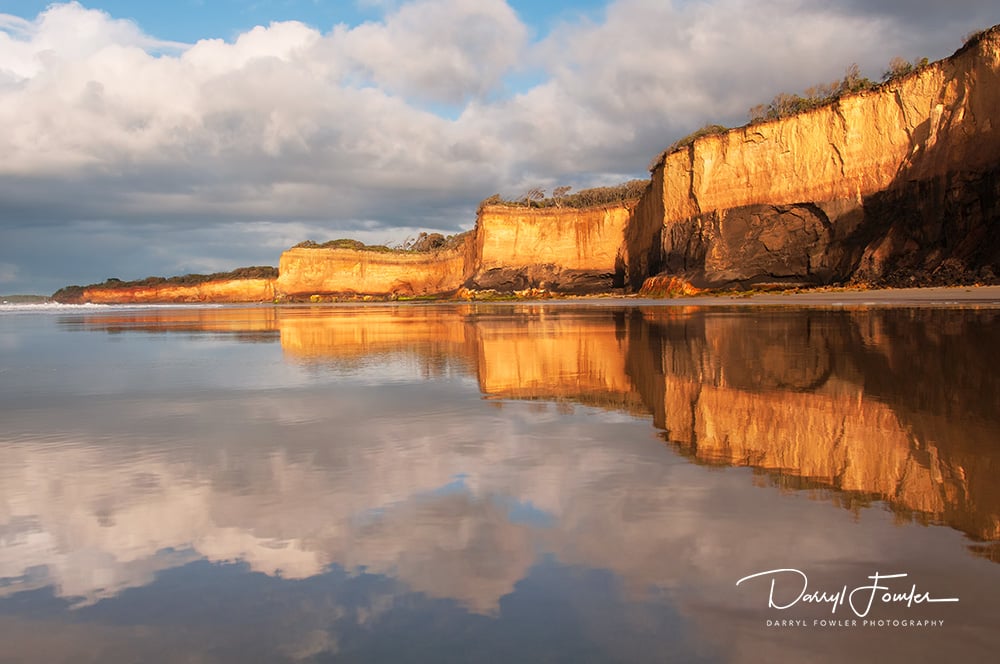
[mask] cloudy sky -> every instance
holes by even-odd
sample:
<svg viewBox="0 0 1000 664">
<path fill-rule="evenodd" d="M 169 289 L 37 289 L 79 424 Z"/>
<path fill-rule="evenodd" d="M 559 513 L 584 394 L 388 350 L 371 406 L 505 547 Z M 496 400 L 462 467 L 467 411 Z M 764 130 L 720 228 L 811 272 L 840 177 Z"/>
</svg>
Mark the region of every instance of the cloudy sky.
<svg viewBox="0 0 1000 664">
<path fill-rule="evenodd" d="M 90 0 L 86 3 L 4 0 L 0 22 L 0 293 L 49 293 L 66 284 L 229 269 L 249 264 L 276 264 L 281 250 L 305 239 L 323 241 L 346 236 L 392 244 L 427 229 L 450 233 L 472 228 L 477 201 L 496 192 L 516 197 L 532 186 L 594 186 L 645 176 L 648 161 L 671 141 L 709 122 L 743 125 L 748 108 L 775 95 L 838 78 L 852 61 L 877 79 L 893 56 L 937 59 L 951 54 L 969 31 L 1000 23 L 1000 6 L 993 0 L 614 0 L 340 0 L 183 0 L 173 3 Z"/>
</svg>

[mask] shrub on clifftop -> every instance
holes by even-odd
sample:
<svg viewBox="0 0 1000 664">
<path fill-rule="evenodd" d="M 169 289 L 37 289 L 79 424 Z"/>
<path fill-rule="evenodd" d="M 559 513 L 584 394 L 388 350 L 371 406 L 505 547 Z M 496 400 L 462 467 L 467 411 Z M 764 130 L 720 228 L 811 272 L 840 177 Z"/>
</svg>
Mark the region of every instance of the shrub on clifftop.
<svg viewBox="0 0 1000 664">
<path fill-rule="evenodd" d="M 316 249 L 344 249 L 382 253 L 427 253 L 445 249 L 453 249 L 459 247 L 470 231 L 462 233 L 446 236 L 440 233 L 431 233 L 421 232 L 415 239 L 409 238 L 393 247 L 382 245 L 367 245 L 357 240 L 345 238 L 319 243 L 312 240 L 307 240 L 294 245 L 293 249 L 297 248 Z"/>
<path fill-rule="evenodd" d="M 651 182 L 647 180 L 632 180 L 615 186 L 590 188 L 569 194 L 570 187 L 557 187 L 553 192 L 554 196 L 546 198 L 542 189 L 532 188 L 526 195 L 513 200 L 503 198 L 496 193 L 480 202 L 479 211 L 488 206 L 544 208 L 554 207 L 579 209 L 607 205 L 617 205 L 640 199 Z"/>
</svg>

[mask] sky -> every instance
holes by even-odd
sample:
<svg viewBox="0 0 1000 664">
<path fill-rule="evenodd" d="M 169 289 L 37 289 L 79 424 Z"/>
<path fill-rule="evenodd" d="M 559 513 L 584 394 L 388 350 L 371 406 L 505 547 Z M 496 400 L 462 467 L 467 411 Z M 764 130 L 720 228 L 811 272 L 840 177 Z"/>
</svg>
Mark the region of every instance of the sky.
<svg viewBox="0 0 1000 664">
<path fill-rule="evenodd" d="M 121 0 L 61 3 L 3 0 L 0 17 L 0 293 L 50 293 L 64 285 L 228 270 L 247 265 L 276 265 L 281 251 L 301 241 L 353 237 L 369 243 L 397 244 L 425 230 L 451 234 L 472 228 L 478 201 L 495 193 L 515 197 L 534 187 L 608 185 L 648 175 L 647 164 L 664 146 L 708 123 L 741 126 L 749 108 L 783 93 L 838 79 L 852 62 L 877 80 L 892 57 L 941 59 L 955 51 L 968 33 L 1000 23 L 1000 4 L 992 0 L 599 0 L 533 2 L 529 0 L 180 0 L 169 4 Z"/>
</svg>

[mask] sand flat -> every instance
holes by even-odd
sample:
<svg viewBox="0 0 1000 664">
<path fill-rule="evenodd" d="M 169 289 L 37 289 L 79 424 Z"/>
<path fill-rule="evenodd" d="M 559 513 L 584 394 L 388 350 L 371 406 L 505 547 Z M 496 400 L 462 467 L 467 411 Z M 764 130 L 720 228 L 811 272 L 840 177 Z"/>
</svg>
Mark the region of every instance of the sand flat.
<svg viewBox="0 0 1000 664">
<path fill-rule="evenodd" d="M 771 293 L 702 295 L 669 299 L 641 299 L 642 304 L 666 304 L 692 306 L 773 305 L 806 306 L 839 306 L 843 305 L 858 306 L 940 306 L 961 305 L 1000 306 L 1000 286 L 940 287 L 893 289 L 814 291 Z"/>
</svg>

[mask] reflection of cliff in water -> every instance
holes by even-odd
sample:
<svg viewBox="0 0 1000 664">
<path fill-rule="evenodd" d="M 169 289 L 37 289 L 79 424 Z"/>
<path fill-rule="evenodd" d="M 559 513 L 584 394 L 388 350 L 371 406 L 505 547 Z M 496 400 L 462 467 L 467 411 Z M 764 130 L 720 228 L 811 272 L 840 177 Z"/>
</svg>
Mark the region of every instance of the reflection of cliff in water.
<svg viewBox="0 0 1000 664">
<path fill-rule="evenodd" d="M 965 309 L 824 309 L 652 307 L 585 307 L 522 305 L 401 306 L 164 311 L 68 319 L 63 323 L 118 332 L 136 330 L 221 332 L 259 341 L 279 333 L 284 356 L 298 363 L 380 371 L 409 366 L 417 377 L 453 373 L 475 377 L 485 398 L 553 401 L 649 415 L 674 448 L 696 462 L 754 467 L 766 482 L 787 489 L 826 489 L 834 500 L 852 509 L 883 500 L 902 519 L 943 522 L 983 541 L 1000 540 L 1000 489 L 994 480 L 1000 467 L 1000 415 L 995 408 L 1000 382 L 989 361 L 1000 339 L 1000 311 Z M 997 557 L 994 548 L 978 547 L 985 556 Z"/>
<path fill-rule="evenodd" d="M 982 540 L 1000 540 L 1000 488 L 993 482 L 1000 459 L 996 405 L 1000 380 L 986 369 L 998 341 L 996 311 L 929 309 L 828 310 L 655 308 L 591 309 L 521 305 L 516 307 L 437 309 L 379 318 L 374 329 L 365 314 L 323 322 L 295 320 L 294 335 L 281 318 L 283 348 L 297 357 L 329 357 L 382 352 L 386 344 L 420 354 L 442 352 L 474 365 L 480 387 L 486 398 L 560 401 L 653 415 L 655 425 L 684 454 L 700 462 L 754 467 L 780 488 L 834 488 L 833 498 L 852 510 L 882 499 L 902 518 L 944 522 Z M 303 344 L 305 338 L 320 339 L 319 345 Z"/>
<path fill-rule="evenodd" d="M 205 333 L 230 336 L 241 342 L 252 343 L 258 342 L 267 343 L 275 341 L 278 335 L 277 312 L 274 308 L 196 308 L 192 307 L 178 308 L 167 307 L 152 309 L 128 310 L 120 312 L 61 316 L 60 325 L 67 329 L 102 330 L 112 334 L 120 334 L 130 332 L 141 332 L 149 334 L 178 333 L 196 335 Z"/>
<path fill-rule="evenodd" d="M 679 315 L 675 309 L 650 310 L 633 313 L 630 328 L 628 370 L 664 437 L 686 455 L 701 462 L 749 466 L 765 471 L 775 485 L 790 488 L 827 487 L 841 491 L 834 498 L 851 509 L 881 499 L 903 518 L 940 520 L 979 539 L 1000 540 L 1000 489 L 993 480 L 1000 463 L 996 403 L 1000 382 L 989 370 L 989 357 L 997 341 L 997 311 L 886 309 L 846 311 L 761 309 L 738 312 L 699 310 Z"/>
<path fill-rule="evenodd" d="M 280 308 L 278 321 L 282 349 L 286 357 L 303 364 L 319 364 L 349 369 L 408 360 L 419 364 L 423 376 L 442 375 L 452 370 L 471 374 L 475 356 L 474 331 L 467 323 L 468 307 L 368 306 L 339 308 L 333 316 L 328 308 Z"/>
<path fill-rule="evenodd" d="M 478 317 L 475 323 L 476 345 L 478 350 L 477 375 L 481 391 L 490 399 L 511 399 L 571 402 L 607 409 L 622 410 L 636 414 L 646 414 L 646 409 L 626 370 L 627 348 L 626 315 L 621 311 L 595 313 L 576 309 L 548 309 L 533 307 L 518 310 L 511 315 L 498 312 Z"/>
</svg>

